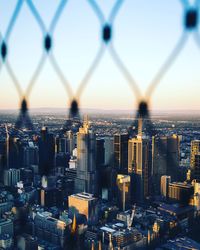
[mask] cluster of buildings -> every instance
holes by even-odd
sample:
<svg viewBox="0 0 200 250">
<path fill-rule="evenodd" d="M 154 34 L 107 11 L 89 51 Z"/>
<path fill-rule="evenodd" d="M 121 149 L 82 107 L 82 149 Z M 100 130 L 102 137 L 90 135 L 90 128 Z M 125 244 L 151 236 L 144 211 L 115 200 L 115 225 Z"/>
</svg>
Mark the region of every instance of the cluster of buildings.
<svg viewBox="0 0 200 250">
<path fill-rule="evenodd" d="M 200 245 L 188 236 L 195 237 L 196 222 L 200 220 L 200 140 L 191 140 L 191 147 L 190 168 L 183 174 L 180 167 L 180 136 L 175 134 L 169 135 L 149 134 L 145 127 L 147 121 L 139 117 L 137 131 L 130 133 L 120 133 L 108 136 L 97 135 L 90 125 L 87 119 L 79 126 L 71 121 L 66 127 L 55 134 L 49 131 L 47 127 L 43 127 L 39 133 L 31 133 L 23 138 L 19 138 L 15 135 L 9 133 L 7 128 L 6 138 L 0 139 L 0 249 L 52 249 L 56 250 L 63 249 L 119 249 L 123 250 L 140 249 L 169 249 L 173 246 L 176 250 L 176 245 L 185 244 L 200 250 Z"/>
</svg>

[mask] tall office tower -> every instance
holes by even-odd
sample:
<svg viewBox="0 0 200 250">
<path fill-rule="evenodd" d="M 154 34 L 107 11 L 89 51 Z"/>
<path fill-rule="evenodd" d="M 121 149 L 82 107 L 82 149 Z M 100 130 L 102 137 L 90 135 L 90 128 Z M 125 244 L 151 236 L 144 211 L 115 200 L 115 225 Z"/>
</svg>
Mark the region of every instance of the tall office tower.
<svg viewBox="0 0 200 250">
<path fill-rule="evenodd" d="M 96 141 L 96 164 L 97 168 L 102 167 L 100 166 L 104 165 L 105 161 L 105 149 L 104 144 L 105 142 L 103 138 L 98 138 Z"/>
<path fill-rule="evenodd" d="M 75 147 L 76 141 L 76 137 L 71 130 L 65 132 L 64 136 L 60 137 L 57 137 L 56 140 L 56 153 L 60 153 L 60 152 L 64 153 L 68 153 L 72 155 L 73 150 Z"/>
<path fill-rule="evenodd" d="M 191 142 L 191 146 L 190 161 L 190 165 L 192 170 L 194 169 L 195 163 L 195 155 L 199 153 L 200 153 L 200 140 L 192 140 Z"/>
<path fill-rule="evenodd" d="M 18 169 L 10 169 L 8 170 L 4 170 L 4 185 L 7 186 L 13 186 L 17 184 L 18 181 L 19 183 L 20 179 L 20 170 Z"/>
<path fill-rule="evenodd" d="M 105 156 L 105 164 L 108 165 L 112 167 L 114 162 L 114 138 L 112 137 L 105 137 L 104 140 Z"/>
<path fill-rule="evenodd" d="M 23 146 L 19 138 L 11 137 L 9 137 L 9 142 L 7 142 L 8 152 L 7 151 L 8 162 L 9 168 L 21 168 L 23 165 Z"/>
<path fill-rule="evenodd" d="M 24 163 L 25 167 L 30 167 L 32 165 L 38 165 L 39 161 L 39 157 L 38 148 L 32 141 L 28 142 L 27 144 L 24 148 Z"/>
<path fill-rule="evenodd" d="M 8 166 L 7 162 L 6 151 L 6 143 L 5 139 L 1 140 L 0 141 L 0 172 L 2 173 L 4 169 Z M 2 179 L 3 177 L 1 174 L 0 177 L 0 181 L 4 180 Z"/>
<path fill-rule="evenodd" d="M 159 194 L 160 190 L 160 182 L 161 176 L 166 175 L 171 176 L 172 181 L 176 181 L 178 177 L 177 176 L 178 168 L 179 164 L 180 146 L 179 138 L 176 134 L 172 136 L 166 136 L 158 137 L 156 136 L 152 137 L 152 169 L 153 185 L 153 189 L 155 194 Z"/>
<path fill-rule="evenodd" d="M 117 170 L 118 174 L 127 174 L 128 172 L 128 143 L 129 135 L 127 134 L 115 134 L 114 137 L 114 168 Z"/>
<path fill-rule="evenodd" d="M 195 154 L 194 164 L 193 169 L 193 178 L 198 182 L 200 182 L 200 151 L 199 153 Z"/>
<path fill-rule="evenodd" d="M 51 188 L 45 187 L 47 188 L 42 188 L 40 194 L 40 200 L 41 206 L 49 207 L 58 206 L 58 207 L 62 205 L 62 190 L 58 189 L 60 188 L 53 187 L 49 187 Z"/>
<path fill-rule="evenodd" d="M 68 197 L 69 211 L 70 216 L 73 217 L 75 213 L 76 217 L 79 215 L 84 215 L 86 218 L 89 224 L 93 224 L 97 222 L 98 220 L 98 213 L 97 198 L 95 198 L 92 194 L 86 193 L 77 193 L 79 194 L 75 194 L 71 195 Z"/>
<path fill-rule="evenodd" d="M 52 171 L 54 166 L 55 148 L 55 142 L 53 134 L 50 134 L 48 131 L 47 127 L 43 127 L 41 131 L 41 136 L 39 139 L 39 173 L 42 175 L 47 175 Z"/>
<path fill-rule="evenodd" d="M 132 176 L 132 181 L 134 189 L 134 200 L 136 201 L 143 202 L 146 197 L 150 195 L 150 191 L 151 169 L 151 155 L 150 150 L 151 150 L 149 138 L 144 136 L 145 135 L 138 135 L 137 138 L 133 138 L 129 140 L 128 147 L 128 171 Z"/>
<path fill-rule="evenodd" d="M 77 176 L 75 180 L 75 191 L 78 192 L 88 192 L 94 194 L 96 194 L 97 190 L 98 190 L 96 177 L 96 137 L 92 130 L 89 128 L 89 124 L 87 120 L 85 121 L 84 122 L 83 127 L 79 128 L 79 132 L 77 134 Z"/>
<path fill-rule="evenodd" d="M 169 184 L 171 181 L 171 177 L 169 176 L 164 175 L 166 176 L 161 176 L 161 195 L 165 197 L 168 197 L 169 191 Z"/>
</svg>

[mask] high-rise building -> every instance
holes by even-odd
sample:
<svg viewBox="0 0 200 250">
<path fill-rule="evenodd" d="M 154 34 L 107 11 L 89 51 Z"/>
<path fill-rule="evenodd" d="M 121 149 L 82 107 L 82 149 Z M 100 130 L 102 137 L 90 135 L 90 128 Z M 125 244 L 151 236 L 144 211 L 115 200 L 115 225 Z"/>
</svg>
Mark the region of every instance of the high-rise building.
<svg viewBox="0 0 200 250">
<path fill-rule="evenodd" d="M 23 147 L 22 143 L 19 138 L 11 137 L 10 136 L 8 142 L 6 142 L 7 146 L 5 147 L 7 147 L 8 167 L 9 168 L 21 168 L 23 165 Z"/>
<path fill-rule="evenodd" d="M 169 184 L 171 181 L 171 177 L 169 176 L 164 175 L 166 176 L 161 176 L 161 195 L 165 197 L 168 197 L 169 191 Z"/>
<path fill-rule="evenodd" d="M 75 147 L 76 142 L 75 137 L 75 136 L 71 130 L 67 131 L 66 131 L 63 137 L 57 137 L 56 140 L 56 153 L 68 153 L 72 155 L 72 152 Z"/>
<path fill-rule="evenodd" d="M 108 165 L 112 167 L 114 162 L 114 138 L 112 137 L 105 137 L 104 140 L 105 156 L 105 165 Z"/>
<path fill-rule="evenodd" d="M 194 169 L 195 165 L 195 155 L 199 153 L 200 153 L 200 140 L 195 140 L 191 141 L 191 148 L 190 161 L 190 165 L 192 170 Z"/>
<path fill-rule="evenodd" d="M 24 165 L 28 167 L 30 167 L 32 165 L 38 165 L 39 161 L 38 147 L 31 141 L 24 147 Z"/>
<path fill-rule="evenodd" d="M 69 196 L 68 198 L 69 212 L 70 216 L 73 217 L 75 213 L 76 216 L 80 215 L 84 215 L 86 218 L 89 224 L 92 224 L 97 222 L 98 220 L 98 213 L 97 198 L 95 198 L 92 194 L 84 193 L 77 193 L 79 194 L 74 194 Z"/>
<path fill-rule="evenodd" d="M 19 183 L 20 179 L 20 169 L 7 169 L 9 170 L 4 170 L 4 185 L 7 186 L 13 186 L 17 184 L 18 181 Z"/>
<path fill-rule="evenodd" d="M 152 167 L 153 187 L 153 191 L 158 194 L 161 189 L 160 188 L 160 182 L 161 176 L 166 175 L 171 176 L 172 181 L 176 181 L 178 177 L 179 176 L 177 176 L 179 163 L 180 147 L 179 137 L 176 135 L 172 135 L 174 136 L 153 137 L 152 140 Z"/>
<path fill-rule="evenodd" d="M 104 165 L 105 161 L 105 149 L 104 144 L 105 142 L 103 138 L 100 138 L 96 139 L 96 164 L 97 168 L 102 167 L 100 166 Z"/>
<path fill-rule="evenodd" d="M 53 134 L 49 133 L 47 127 L 43 127 L 41 131 L 41 136 L 39 139 L 39 173 L 42 175 L 47 175 L 52 171 L 54 166 L 55 148 L 55 140 Z"/>
<path fill-rule="evenodd" d="M 195 155 L 193 169 L 193 178 L 198 182 L 200 182 L 200 152 L 196 154 Z"/>
<path fill-rule="evenodd" d="M 41 203 L 41 206 L 49 207 L 56 206 L 61 206 L 62 202 L 62 191 L 60 189 L 53 187 L 51 188 L 42 188 L 41 191 L 40 195 L 41 201 L 40 199 Z"/>
<path fill-rule="evenodd" d="M 66 227 L 70 227 L 68 226 L 71 225 L 71 220 L 65 222 L 52 217 L 51 218 L 51 214 L 47 212 L 43 212 L 41 213 L 37 213 L 34 219 L 35 234 L 38 238 L 52 243 L 56 245 L 61 247 L 61 249 L 63 249 L 65 241 L 66 235 Z"/>
<path fill-rule="evenodd" d="M 127 174 L 128 172 L 128 143 L 129 135 L 127 134 L 115 134 L 114 137 L 114 166 L 118 173 L 119 174 Z"/>
<path fill-rule="evenodd" d="M 134 194 L 135 198 L 134 199 L 141 202 L 150 194 L 150 190 L 151 170 L 151 165 L 150 142 L 149 138 L 144 136 L 138 135 L 137 138 L 133 138 L 129 140 L 128 149 L 128 171 L 130 175 L 131 173 L 133 180 L 133 186 L 135 189 Z"/>
<path fill-rule="evenodd" d="M 96 194 L 97 190 L 98 190 L 96 176 L 96 137 L 92 130 L 90 129 L 88 121 L 86 120 L 83 125 L 83 127 L 79 128 L 79 132 L 77 134 L 77 175 L 75 181 L 75 191 L 78 192 L 88 192 L 94 194 Z"/>
<path fill-rule="evenodd" d="M 7 154 L 6 141 L 4 140 L 0 140 L 0 171 L 2 172 L 4 168 L 8 167 L 7 161 L 7 157 L 6 154 L 7 156 L 6 152 Z M 0 179 L 1 181 L 1 176 Z"/>
<path fill-rule="evenodd" d="M 177 201 L 183 204 L 188 205 L 189 203 L 190 198 L 194 195 L 194 187 L 192 185 L 185 182 L 171 182 L 173 183 L 169 183 L 169 198 L 173 200 Z"/>
</svg>

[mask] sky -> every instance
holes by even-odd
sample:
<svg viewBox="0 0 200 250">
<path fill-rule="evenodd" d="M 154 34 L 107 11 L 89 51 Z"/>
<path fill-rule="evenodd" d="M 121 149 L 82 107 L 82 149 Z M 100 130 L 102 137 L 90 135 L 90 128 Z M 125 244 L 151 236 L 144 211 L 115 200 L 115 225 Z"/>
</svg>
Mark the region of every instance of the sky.
<svg viewBox="0 0 200 250">
<path fill-rule="evenodd" d="M 184 13 L 183 6 L 179 0 L 124 0 L 113 24 L 113 32 L 112 41 L 117 52 L 141 90 L 143 94 L 157 72 L 168 56 L 184 31 L 183 21 Z M 62 71 L 75 92 L 94 58 L 101 44 L 101 25 L 95 13 L 87 0 L 69 0 L 66 5 L 60 17 L 52 35 L 53 43 L 52 51 Z M 164 76 L 150 99 L 150 108 L 156 110 L 182 109 L 189 110 L 200 110 L 200 90 L 199 86 L 200 80 L 200 46 L 195 43 L 192 32 L 188 32 L 189 38 L 185 46 L 176 60 Z M 80 99 L 80 107 L 85 108 L 112 109 L 134 109 L 138 106 L 135 95 L 124 77 L 113 60 L 107 48 L 103 57 L 83 92 Z M 43 45 L 44 36 L 25 0 L 8 41 L 8 59 L 22 88 L 26 88 L 44 50 Z M 69 107 L 69 97 L 48 58 L 33 88 L 28 100 L 30 108 L 49 107 Z M 19 107 L 19 97 L 4 64 L 0 73 L 0 109 L 10 109 Z M 32 0 L 48 28 L 59 2 L 55 0 Z M 16 1 L 1 0 L 0 5 L 0 30 L 3 37 L 15 6 Z M 109 0 L 96 0 L 107 19 L 115 1 Z"/>
</svg>

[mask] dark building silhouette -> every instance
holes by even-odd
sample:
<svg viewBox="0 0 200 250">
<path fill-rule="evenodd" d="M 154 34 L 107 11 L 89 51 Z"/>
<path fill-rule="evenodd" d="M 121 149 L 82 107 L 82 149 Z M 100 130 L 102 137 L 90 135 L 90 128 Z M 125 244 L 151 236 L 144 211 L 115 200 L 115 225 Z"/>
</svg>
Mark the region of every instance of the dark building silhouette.
<svg viewBox="0 0 200 250">
<path fill-rule="evenodd" d="M 127 134 L 115 134 L 114 137 L 114 166 L 119 174 L 127 174 L 128 172 L 128 143 L 129 135 Z"/>
<path fill-rule="evenodd" d="M 38 147 L 31 141 L 30 140 L 24 148 L 24 166 L 26 167 L 30 167 L 32 165 L 38 165 L 39 160 Z"/>
<path fill-rule="evenodd" d="M 48 131 L 47 127 L 43 127 L 41 131 L 41 136 L 39 139 L 39 173 L 42 175 L 47 175 L 52 171 L 54 166 L 55 148 L 55 142 L 53 134 L 50 134 Z"/>
<path fill-rule="evenodd" d="M 158 194 L 160 190 L 160 184 L 161 176 L 166 175 L 171 176 L 171 180 L 173 181 L 177 181 L 178 179 L 178 168 L 179 164 L 180 146 L 179 138 L 176 134 L 172 136 L 154 137 L 152 139 L 152 166 L 153 182 L 153 186 L 154 192 Z"/>
<path fill-rule="evenodd" d="M 195 155 L 195 157 L 193 169 L 193 178 L 197 180 L 197 182 L 200 182 L 200 151 L 199 153 Z"/>
<path fill-rule="evenodd" d="M 10 136 L 9 139 L 7 147 L 8 147 L 8 156 L 7 154 L 8 160 L 8 164 L 9 168 L 19 168 L 23 167 L 23 158 L 24 154 L 23 149 L 23 145 L 19 138 L 13 137 Z"/>
<path fill-rule="evenodd" d="M 103 138 L 98 138 L 96 141 L 96 163 L 97 169 L 103 165 L 104 165 L 105 161 L 105 149 L 104 144 L 105 142 Z"/>
<path fill-rule="evenodd" d="M 180 203 L 184 205 L 189 205 L 189 201 L 192 196 L 194 193 L 194 188 L 191 184 L 179 182 L 172 182 L 174 183 L 169 183 L 169 199 L 173 200 Z"/>
</svg>

